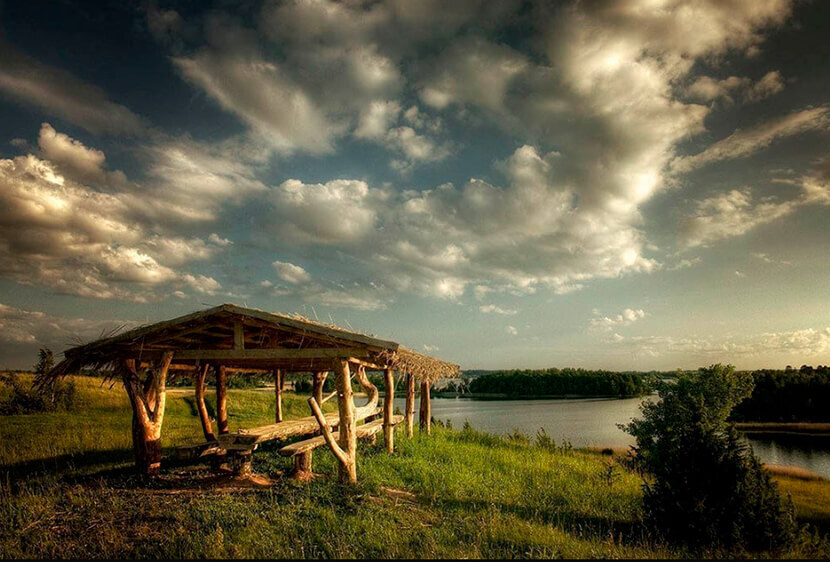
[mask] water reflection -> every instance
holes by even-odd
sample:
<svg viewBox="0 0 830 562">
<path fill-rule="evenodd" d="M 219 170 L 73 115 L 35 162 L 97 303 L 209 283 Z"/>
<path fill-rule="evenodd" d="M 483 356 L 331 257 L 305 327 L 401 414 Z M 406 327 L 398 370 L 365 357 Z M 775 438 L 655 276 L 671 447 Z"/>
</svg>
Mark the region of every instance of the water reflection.
<svg viewBox="0 0 830 562">
<path fill-rule="evenodd" d="M 432 399 L 432 416 L 443 422 L 450 421 L 455 428 L 461 428 L 466 420 L 476 429 L 497 433 L 511 433 L 515 428 L 532 437 L 541 427 L 558 443 L 567 440 L 575 447 L 594 446 L 627 446 L 634 443 L 633 438 L 619 429 L 616 424 L 625 424 L 639 415 L 640 398 L 615 400 L 603 399 L 490 400 L 486 401 L 463 399 Z M 748 440 L 756 453 L 764 463 L 796 465 L 830 478 L 830 443 L 805 442 L 779 438 L 762 439 L 754 437 Z M 396 399 L 395 404 L 402 412 L 405 407 L 403 399 Z"/>
</svg>

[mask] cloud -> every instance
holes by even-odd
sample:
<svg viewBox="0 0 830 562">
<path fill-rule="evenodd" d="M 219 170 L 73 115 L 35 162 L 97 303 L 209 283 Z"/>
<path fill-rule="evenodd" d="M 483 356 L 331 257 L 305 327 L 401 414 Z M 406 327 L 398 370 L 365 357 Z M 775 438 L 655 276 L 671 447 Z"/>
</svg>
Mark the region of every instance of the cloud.
<svg viewBox="0 0 830 562">
<path fill-rule="evenodd" d="M 311 280 L 311 276 L 306 270 L 299 266 L 286 262 L 276 261 L 272 264 L 277 270 L 278 276 L 284 281 L 293 284 L 299 284 L 306 283 Z"/>
<path fill-rule="evenodd" d="M 509 85 L 514 78 L 530 66 L 526 57 L 513 49 L 506 46 L 490 43 L 476 37 L 467 37 L 454 42 L 449 49 L 443 51 L 434 64 L 430 65 L 430 71 L 420 84 L 419 95 L 426 104 L 442 110 L 451 104 L 472 104 L 497 113 L 502 113 Z"/>
<path fill-rule="evenodd" d="M 130 328 L 136 326 L 137 322 L 106 320 L 106 321 L 67 317 L 59 317 L 42 312 L 18 308 L 0 302 L 0 354 L 3 358 L 5 368 L 31 368 L 35 362 L 37 349 L 45 346 L 57 353 L 69 346 L 87 342 L 111 333 L 118 329 Z"/>
<path fill-rule="evenodd" d="M 596 277 L 613 277 L 628 271 L 648 271 L 655 263 L 641 255 L 641 234 L 628 225 L 629 215 L 620 217 L 613 211 L 575 204 L 576 194 L 558 176 L 559 154 L 540 155 L 534 147 L 525 146 L 516 150 L 503 165 L 508 185 L 501 187 L 473 178 L 460 188 L 447 184 L 415 194 L 405 194 L 383 226 L 384 239 L 377 251 L 382 253 L 384 263 L 394 268 L 399 275 L 420 274 L 422 280 L 412 279 L 416 286 L 428 285 L 427 280 L 450 276 L 469 284 L 489 283 L 497 287 L 510 287 L 531 292 L 537 284 L 563 289 L 583 280 Z"/>
<path fill-rule="evenodd" d="M 650 357 L 673 356 L 683 357 L 686 361 L 727 362 L 734 363 L 736 359 L 774 357 L 776 361 L 782 361 L 781 356 L 788 356 L 793 363 L 800 363 L 806 358 L 821 358 L 830 354 L 830 327 L 817 329 L 811 328 L 791 331 L 769 332 L 736 336 L 731 335 L 678 337 L 665 335 L 659 336 L 638 336 L 609 340 L 613 343 L 632 352 L 637 357 Z"/>
<path fill-rule="evenodd" d="M 503 308 L 496 305 L 490 304 L 488 305 L 483 305 L 479 306 L 480 312 L 487 314 L 491 313 L 495 314 L 506 315 L 514 315 L 518 313 L 518 310 Z"/>
<path fill-rule="evenodd" d="M 38 145 L 44 158 L 52 162 L 66 176 L 81 182 L 123 184 L 127 181 L 122 171 L 105 171 L 105 165 L 106 157 L 102 151 L 85 147 L 83 143 L 55 130 L 49 123 L 42 123 L 38 139 Z"/>
<path fill-rule="evenodd" d="M 396 101 L 378 100 L 373 100 L 365 111 L 361 114 L 358 126 L 354 133 L 355 136 L 362 139 L 381 140 L 385 137 L 392 124 L 396 122 L 401 110 L 400 106 Z"/>
<path fill-rule="evenodd" d="M 397 126 L 401 112 L 400 104 L 393 101 L 372 101 L 369 107 L 360 117 L 359 124 L 354 133 L 356 137 L 376 143 L 397 152 L 398 156 L 390 162 L 392 167 L 403 173 L 411 171 L 417 164 L 443 160 L 451 154 L 450 146 L 438 142 L 429 136 L 417 132 L 415 128 L 407 125 Z M 405 121 L 420 129 L 429 129 L 433 132 L 440 132 L 440 120 L 430 118 L 420 111 L 417 106 L 411 106 L 403 115 Z"/>
<path fill-rule="evenodd" d="M 60 172 L 65 168 L 71 169 L 74 176 L 102 177 L 106 155 L 44 125 L 39 133 L 42 152 L 57 159 L 60 165 L 31 154 L 10 159 L 0 159 L 0 275 L 21 283 L 43 285 L 57 292 L 89 297 L 143 301 L 159 298 L 173 287 L 186 286 L 200 292 L 212 294 L 219 288 L 219 283 L 210 277 L 178 271 L 183 264 L 214 258 L 225 245 L 193 236 L 187 237 L 155 231 L 150 221 L 134 205 L 141 195 L 113 188 L 103 192 Z"/>
<path fill-rule="evenodd" d="M 130 201 L 132 208 L 146 219 L 160 224 L 213 222 L 226 210 L 229 203 L 241 203 L 258 194 L 264 194 L 267 188 L 255 175 L 257 161 L 261 156 L 257 151 L 258 147 L 255 142 L 248 143 L 246 139 L 233 138 L 220 144 L 209 144 L 197 142 L 187 137 L 177 138 L 164 138 L 140 148 L 139 154 L 147 163 L 145 174 L 147 178 L 146 184 Z"/>
<path fill-rule="evenodd" d="M 794 179 L 779 179 L 778 182 L 793 185 L 799 188 L 800 192 L 796 197 L 786 200 L 769 197 L 763 198 L 754 197 L 751 189 L 734 190 L 714 195 L 697 202 L 695 212 L 682 218 L 679 224 L 678 238 L 680 246 L 685 249 L 700 246 L 706 246 L 717 240 L 742 235 L 759 226 L 776 221 L 791 214 L 799 208 L 806 205 L 830 205 L 830 184 L 821 167 L 810 174 Z"/>
<path fill-rule="evenodd" d="M 347 308 L 368 311 L 384 310 L 393 297 L 387 288 L 373 283 L 362 283 L 356 282 L 344 283 L 320 282 L 309 279 L 300 283 L 289 282 L 288 285 L 274 285 L 270 282 L 261 284 L 261 288 L 270 296 L 281 297 L 293 297 L 316 307 Z"/>
<path fill-rule="evenodd" d="M 221 287 L 218 281 L 211 277 L 203 275 L 184 274 L 182 277 L 183 282 L 192 289 L 199 293 L 210 295 L 214 295 Z"/>
<path fill-rule="evenodd" d="M 511 325 L 507 325 L 509 326 L 506 326 L 505 330 L 509 335 L 513 335 L 514 336 L 518 335 L 518 331 L 517 328 Z"/>
<path fill-rule="evenodd" d="M 0 40 L 0 51 L 4 52 L 0 60 L 0 91 L 21 104 L 33 105 L 48 115 L 63 119 L 96 134 L 131 135 L 144 135 L 148 130 L 142 118 L 125 107 L 110 100 L 106 92 L 63 70 L 44 64 L 25 55 L 9 44 Z"/>
<path fill-rule="evenodd" d="M 179 57 L 174 59 L 174 63 L 188 81 L 200 87 L 222 107 L 236 114 L 249 124 L 256 133 L 273 145 L 276 150 L 290 153 L 299 149 L 313 153 L 323 153 L 332 151 L 331 140 L 337 129 L 302 89 L 277 64 L 258 58 L 219 54 L 206 51 L 189 58 Z"/>
<path fill-rule="evenodd" d="M 270 191 L 270 198 L 278 217 L 274 223 L 280 234 L 292 240 L 303 243 L 347 245 L 365 238 L 374 229 L 379 208 L 385 197 L 381 190 L 370 189 L 366 182 L 357 180 L 333 180 L 323 184 L 306 184 L 296 179 L 290 179 Z"/>
<path fill-rule="evenodd" d="M 601 316 L 598 311 L 594 311 L 595 317 L 590 320 L 590 328 L 595 330 L 610 331 L 614 330 L 621 326 L 628 326 L 640 320 L 646 316 L 645 310 L 637 309 L 626 308 L 621 313 L 611 317 L 605 316 Z"/>
<path fill-rule="evenodd" d="M 822 106 L 802 110 L 769 120 L 745 130 L 737 130 L 729 136 L 711 145 L 696 155 L 676 157 L 671 163 L 672 170 L 676 173 L 685 173 L 709 163 L 745 157 L 770 146 L 776 140 L 815 130 L 824 130 L 830 126 L 830 106 Z"/>
<path fill-rule="evenodd" d="M 771 264 L 792 265 L 792 262 L 787 260 L 782 260 L 776 259 L 763 252 L 751 252 L 750 255 L 754 258 L 762 262 L 767 264 Z"/>
<path fill-rule="evenodd" d="M 781 92 L 784 88 L 784 81 L 779 71 L 771 71 L 766 74 L 747 91 L 744 95 L 746 100 L 752 102 L 761 100 Z"/>
<path fill-rule="evenodd" d="M 403 159 L 393 160 L 392 166 L 400 170 L 408 170 L 417 163 L 440 161 L 451 155 L 448 146 L 438 144 L 429 137 L 418 134 L 413 128 L 406 126 L 390 129 L 384 140 L 403 154 Z"/>
<path fill-rule="evenodd" d="M 759 101 L 778 93 L 784 89 L 784 81 L 779 71 L 770 71 L 756 82 L 746 77 L 730 76 L 724 79 L 717 80 L 709 76 L 699 76 L 686 90 L 687 95 L 698 101 L 709 102 L 720 100 L 729 105 L 733 104 L 738 101 L 751 102 Z"/>
<path fill-rule="evenodd" d="M 755 200 L 750 189 L 744 189 L 717 194 L 698 202 L 695 214 L 686 216 L 679 225 L 679 239 L 681 247 L 688 248 L 707 245 L 715 241 L 744 234 L 760 225 L 772 222 L 790 214 L 797 208 L 797 201 Z"/>
<path fill-rule="evenodd" d="M 666 270 L 671 271 L 686 269 L 694 266 L 701 263 L 702 259 L 698 256 L 695 257 L 690 259 L 685 258 L 678 261 L 674 264 L 667 267 L 666 266 Z"/>
</svg>

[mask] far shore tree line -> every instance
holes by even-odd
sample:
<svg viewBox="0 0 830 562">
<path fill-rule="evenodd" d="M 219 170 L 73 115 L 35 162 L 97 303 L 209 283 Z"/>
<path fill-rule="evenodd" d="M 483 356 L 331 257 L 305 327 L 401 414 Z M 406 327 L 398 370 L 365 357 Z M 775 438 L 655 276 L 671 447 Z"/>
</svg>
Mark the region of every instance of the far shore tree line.
<svg viewBox="0 0 830 562">
<path fill-rule="evenodd" d="M 620 372 L 600 370 L 588 370 L 577 368 L 551 368 L 538 370 L 518 370 L 500 371 L 478 376 L 472 379 L 467 386 L 471 394 L 498 394 L 510 397 L 555 396 L 565 396 L 569 395 L 590 396 L 636 397 L 652 393 L 659 375 L 668 375 L 668 373 Z"/>
</svg>

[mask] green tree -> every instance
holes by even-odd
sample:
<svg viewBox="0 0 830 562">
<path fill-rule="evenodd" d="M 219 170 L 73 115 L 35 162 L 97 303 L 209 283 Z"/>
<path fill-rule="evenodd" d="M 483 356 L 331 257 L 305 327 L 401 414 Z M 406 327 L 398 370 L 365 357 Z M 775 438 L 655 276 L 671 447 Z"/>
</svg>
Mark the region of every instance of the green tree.
<svg viewBox="0 0 830 562">
<path fill-rule="evenodd" d="M 792 503 L 782 500 L 775 483 L 727 419 L 735 405 L 751 394 L 754 382 L 748 373 L 736 373 L 734 367 L 717 364 L 693 373 L 680 373 L 675 383 L 662 383 L 658 386 L 659 400 L 642 404 L 642 417 L 622 428 L 636 438 L 635 463 L 645 477 L 643 504 L 646 523 L 668 540 L 700 549 L 760 550 L 781 548 L 793 540 L 795 527 Z"/>
</svg>

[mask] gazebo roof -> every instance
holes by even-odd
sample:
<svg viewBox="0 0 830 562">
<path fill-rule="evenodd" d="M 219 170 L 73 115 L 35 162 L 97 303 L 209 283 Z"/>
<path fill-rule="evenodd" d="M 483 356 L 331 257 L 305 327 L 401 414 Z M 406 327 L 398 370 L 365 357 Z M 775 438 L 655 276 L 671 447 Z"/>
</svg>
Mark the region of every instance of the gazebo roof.
<svg viewBox="0 0 830 562">
<path fill-rule="evenodd" d="M 328 371 L 335 360 L 345 359 L 360 363 L 371 369 L 390 368 L 415 375 L 419 379 L 431 382 L 438 378 L 455 376 L 459 366 L 404 348 L 397 343 L 333 325 L 316 322 L 298 315 L 291 316 L 228 304 L 219 306 L 165 321 L 136 328 L 119 334 L 67 349 L 64 353 L 65 358 L 46 377 L 50 379 L 75 372 L 86 366 L 104 366 L 123 358 L 134 358 L 140 362 L 158 360 L 164 352 L 172 351 L 175 368 L 192 368 L 195 364 L 209 362 L 240 369 L 285 369 L 291 371 Z"/>
</svg>

